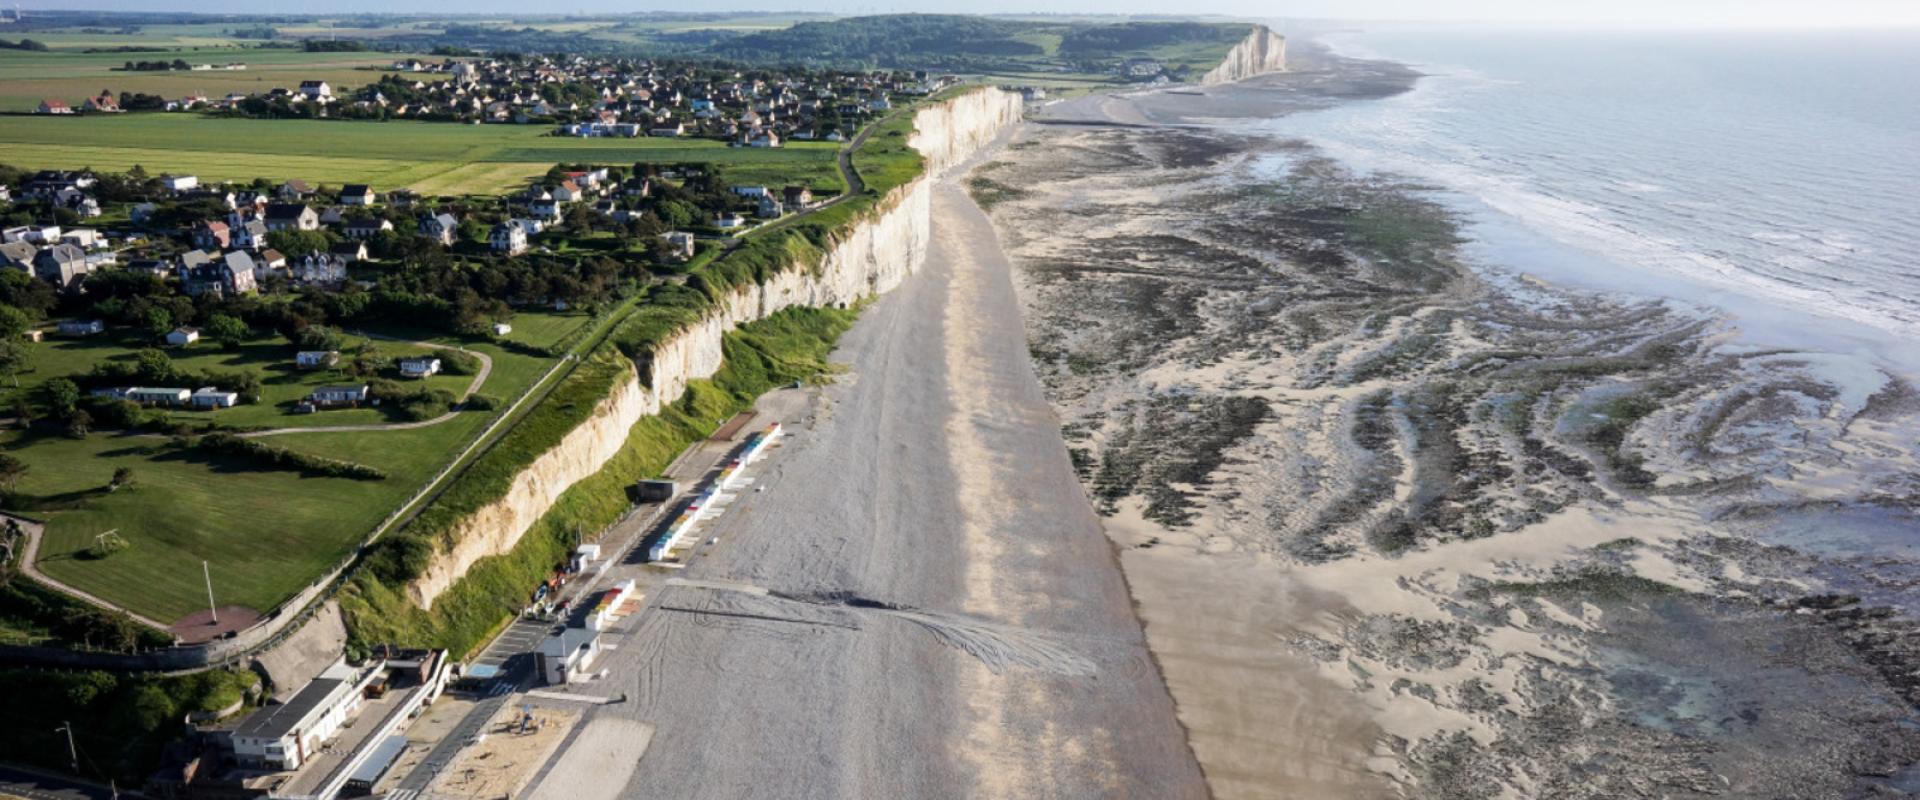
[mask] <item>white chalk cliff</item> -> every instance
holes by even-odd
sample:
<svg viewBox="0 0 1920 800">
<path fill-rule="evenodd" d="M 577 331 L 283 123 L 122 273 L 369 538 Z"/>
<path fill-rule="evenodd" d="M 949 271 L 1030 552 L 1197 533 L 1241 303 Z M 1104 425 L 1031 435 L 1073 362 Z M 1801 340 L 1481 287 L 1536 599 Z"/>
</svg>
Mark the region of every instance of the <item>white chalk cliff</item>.
<svg viewBox="0 0 1920 800">
<path fill-rule="evenodd" d="M 1286 71 L 1286 39 L 1263 25 L 1255 25 L 1248 37 L 1231 49 L 1221 64 L 1201 77 L 1199 84 L 1206 85 L 1229 83 L 1269 73 Z"/>
<path fill-rule="evenodd" d="M 632 425 L 681 397 L 690 381 L 712 376 L 723 363 L 723 334 L 792 306 L 841 307 L 896 287 L 923 262 L 930 233 L 930 187 L 942 171 L 964 160 L 1021 119 L 1023 105 L 1019 94 L 988 87 L 927 107 L 914 114 L 915 131 L 908 143 L 926 158 L 923 176 L 890 192 L 867 217 L 852 224 L 831 247 L 817 268 L 796 263 L 764 283 L 738 287 L 701 321 L 660 343 L 573 431 L 520 472 L 503 496 L 457 523 L 449 533 L 450 549 L 436 553 L 424 573 L 408 587 L 410 599 L 425 609 L 480 559 L 509 552 L 570 486 L 598 471 L 619 452 Z"/>
</svg>

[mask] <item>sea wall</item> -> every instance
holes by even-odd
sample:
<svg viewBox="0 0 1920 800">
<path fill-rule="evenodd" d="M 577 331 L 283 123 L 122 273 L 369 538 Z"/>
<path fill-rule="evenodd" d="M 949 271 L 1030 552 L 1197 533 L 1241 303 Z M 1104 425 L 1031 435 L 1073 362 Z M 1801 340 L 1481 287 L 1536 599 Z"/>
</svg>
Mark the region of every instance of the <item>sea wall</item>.
<svg viewBox="0 0 1920 800">
<path fill-rule="evenodd" d="M 620 451 L 629 430 L 640 420 L 681 397 L 690 381 L 710 377 L 723 365 L 723 336 L 744 323 L 760 320 L 789 307 L 844 307 L 897 286 L 923 262 L 930 233 L 930 194 L 932 181 L 1020 120 L 1023 106 L 1020 95 L 986 87 L 916 111 L 910 145 L 923 155 L 927 164 L 921 177 L 888 193 L 869 215 L 854 222 L 836 238 L 818 264 L 792 264 L 764 282 L 737 287 L 700 320 L 661 342 L 627 374 L 580 425 L 517 474 L 505 494 L 456 523 L 446 540 L 454 544 L 435 553 L 425 571 L 407 587 L 410 600 L 426 609 L 478 560 L 509 552 L 570 486 L 596 473 Z"/>
<path fill-rule="evenodd" d="M 1203 85 L 1229 83 L 1273 72 L 1286 71 L 1286 39 L 1263 25 L 1256 25 L 1248 37 L 1230 50 L 1222 63 L 1204 75 L 1198 82 Z"/>
</svg>

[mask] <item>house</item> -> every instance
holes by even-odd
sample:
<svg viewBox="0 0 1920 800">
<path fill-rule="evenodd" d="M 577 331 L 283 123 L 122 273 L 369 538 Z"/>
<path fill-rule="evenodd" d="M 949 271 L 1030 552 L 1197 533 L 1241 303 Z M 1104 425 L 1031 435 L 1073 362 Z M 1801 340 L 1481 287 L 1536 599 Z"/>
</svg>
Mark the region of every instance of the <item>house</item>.
<svg viewBox="0 0 1920 800">
<path fill-rule="evenodd" d="M 277 196 L 285 200 L 304 200 L 314 192 L 311 186 L 302 180 L 290 179 L 280 185 L 276 191 Z"/>
<path fill-rule="evenodd" d="M 525 251 L 528 246 L 527 235 L 522 226 L 509 222 L 495 225 L 489 232 L 489 241 L 492 249 L 496 252 L 500 252 L 509 255 L 516 255 Z"/>
<path fill-rule="evenodd" d="M 231 230 L 225 222 L 217 221 L 203 221 L 193 228 L 191 236 L 193 244 L 197 247 L 203 249 L 224 249 L 231 245 Z"/>
<path fill-rule="evenodd" d="M 326 81 L 314 80 L 308 80 L 301 83 L 299 87 L 300 94 L 309 100 L 324 103 L 330 101 L 333 97 L 332 87 Z"/>
<path fill-rule="evenodd" d="M 65 102 L 60 100 L 46 99 L 41 102 L 36 109 L 36 113 L 41 114 L 45 114 L 66 115 L 75 113 L 73 109 Z"/>
<path fill-rule="evenodd" d="M 299 369 L 308 370 L 324 369 L 333 367 L 338 364 L 340 353 L 336 351 L 301 351 L 296 354 L 296 365 Z"/>
<path fill-rule="evenodd" d="M 231 245 L 236 248 L 252 250 L 265 249 L 268 244 L 268 238 L 269 228 L 267 223 L 259 219 L 250 219 L 231 229 Z"/>
<path fill-rule="evenodd" d="M 8 241 L 0 244 L 0 265 L 29 272 L 33 271 L 33 262 L 38 252 L 38 248 L 33 243 L 26 241 Z"/>
<path fill-rule="evenodd" d="M 311 207 L 303 203 L 272 203 L 267 206 L 265 220 L 269 231 L 290 230 L 316 230 L 320 228 L 319 215 Z"/>
<path fill-rule="evenodd" d="M 222 391 L 215 387 L 203 387 L 190 394 L 190 403 L 193 407 L 206 409 L 229 408 L 238 404 L 239 396 L 236 392 Z"/>
<path fill-rule="evenodd" d="M 748 141 L 749 147 L 762 148 L 778 148 L 782 146 L 780 136 L 776 133 L 768 130 L 752 136 Z"/>
<path fill-rule="evenodd" d="M 458 228 L 458 220 L 450 213 L 442 213 L 424 216 L 419 220 L 418 231 L 420 235 L 437 240 L 444 245 L 451 246 L 454 241 L 454 236 Z"/>
<path fill-rule="evenodd" d="M 197 343 L 200 338 L 200 332 L 197 328 L 187 327 L 179 327 L 166 334 L 165 341 L 169 346 L 182 347 Z"/>
<path fill-rule="evenodd" d="M 373 204 L 378 198 L 368 185 L 358 184 L 348 184 L 341 189 L 340 202 L 344 205 L 356 205 L 363 206 Z"/>
<path fill-rule="evenodd" d="M 398 361 L 398 366 L 400 373 L 403 377 L 416 378 L 424 378 L 440 373 L 442 364 L 440 359 L 426 356 L 403 358 Z"/>
<path fill-rule="evenodd" d="M 168 191 L 176 194 L 198 188 L 199 184 L 197 176 L 188 175 L 184 176 L 162 175 L 159 180 Z"/>
<path fill-rule="evenodd" d="M 150 202 L 142 202 L 136 204 L 129 209 L 129 221 L 136 225 L 144 225 L 152 220 L 158 209 L 157 204 Z"/>
<path fill-rule="evenodd" d="M 716 214 L 712 220 L 713 227 L 725 230 L 743 226 L 746 222 L 745 218 L 736 213 L 728 212 L 721 212 Z"/>
<path fill-rule="evenodd" d="M 666 242 L 671 256 L 683 261 L 691 259 L 695 255 L 696 243 L 696 237 L 692 233 L 677 231 L 671 231 L 660 236 Z"/>
<path fill-rule="evenodd" d="M 756 211 L 758 217 L 770 219 L 781 217 L 785 212 L 784 204 L 770 195 L 764 195 L 759 198 Z"/>
<path fill-rule="evenodd" d="M 76 228 L 65 231 L 59 238 L 59 242 L 68 244 L 85 249 L 90 249 L 105 246 L 106 241 L 97 230 L 90 228 Z"/>
<path fill-rule="evenodd" d="M 259 288 L 255 262 L 247 252 L 235 250 L 223 254 L 216 258 L 209 258 L 202 254 L 203 261 L 184 268 L 182 290 L 190 296 L 212 295 L 216 297 L 229 297 L 254 293 Z M 190 254 L 183 254 L 183 265 L 187 264 Z"/>
<path fill-rule="evenodd" d="M 56 288 L 64 290 L 78 290 L 81 280 L 90 268 L 84 251 L 70 244 L 60 243 L 41 250 L 34 258 L 34 275 L 53 284 Z"/>
<path fill-rule="evenodd" d="M 803 208 L 813 203 L 814 197 L 809 187 L 803 186 L 785 186 L 783 190 L 783 199 L 786 205 L 792 208 Z"/>
<path fill-rule="evenodd" d="M 766 196 L 770 193 L 766 186 L 748 185 L 742 186 L 735 186 L 730 189 L 736 195 L 747 198 L 757 198 Z"/>
<path fill-rule="evenodd" d="M 260 269 L 275 270 L 284 270 L 288 264 L 288 260 L 280 251 L 272 249 L 264 249 L 255 257 L 256 267 Z"/>
<path fill-rule="evenodd" d="M 81 337 L 95 335 L 104 332 L 105 326 L 103 321 L 95 319 L 87 320 L 64 320 L 57 323 L 56 329 L 59 335 Z"/>
<path fill-rule="evenodd" d="M 569 203 L 579 201 L 585 197 L 585 191 L 572 180 L 567 180 L 561 182 L 551 193 L 554 200 L 563 203 Z"/>
<path fill-rule="evenodd" d="M 290 276 L 294 282 L 304 286 L 325 287 L 337 286 L 347 279 L 347 261 L 327 253 L 315 252 L 294 259 L 289 266 Z"/>
<path fill-rule="evenodd" d="M 337 243 L 329 249 L 329 254 L 344 264 L 348 264 L 371 260 L 365 242 L 359 241 Z"/>
<path fill-rule="evenodd" d="M 106 113 L 120 113 L 121 109 L 117 101 L 113 96 L 105 94 L 87 98 L 83 107 L 87 112 Z"/>
<path fill-rule="evenodd" d="M 286 701 L 261 708 L 241 723 L 231 734 L 235 758 L 243 769 L 296 770 L 318 754 L 360 709 L 368 686 L 385 674 L 384 663 L 378 662 L 359 668 L 351 667 L 342 659 L 335 662 Z"/>
<path fill-rule="evenodd" d="M 496 323 L 491 327 L 495 336 L 505 336 L 511 334 L 512 330 L 512 325 L 505 323 Z"/>
<path fill-rule="evenodd" d="M 685 135 L 686 132 L 685 123 L 676 122 L 669 126 L 660 126 L 651 128 L 647 131 L 650 136 L 661 137 L 679 137 Z"/>
<path fill-rule="evenodd" d="M 174 271 L 174 264 L 168 260 L 160 259 L 137 259 L 130 262 L 125 268 L 130 272 L 148 274 L 163 279 L 171 276 Z"/>
<path fill-rule="evenodd" d="M 124 399 L 146 406 L 156 406 L 160 405 L 175 406 L 187 405 L 190 401 L 191 392 L 184 388 L 131 387 L 124 392 Z"/>
<path fill-rule="evenodd" d="M 595 659 L 601 651 L 599 632 L 590 629 L 569 627 L 557 634 L 543 641 L 536 652 L 537 669 L 548 685 L 564 685 L 571 682 L 585 680 Z"/>
<path fill-rule="evenodd" d="M 383 231 L 390 231 L 394 229 L 392 223 L 385 218 L 366 216 L 354 216 L 346 218 L 343 224 L 343 234 L 349 238 L 358 239 L 365 239 L 373 236 Z"/>
<path fill-rule="evenodd" d="M 368 387 L 365 383 L 355 385 L 338 385 L 317 387 L 309 396 L 308 402 L 317 407 L 353 406 L 368 400 Z"/>
</svg>

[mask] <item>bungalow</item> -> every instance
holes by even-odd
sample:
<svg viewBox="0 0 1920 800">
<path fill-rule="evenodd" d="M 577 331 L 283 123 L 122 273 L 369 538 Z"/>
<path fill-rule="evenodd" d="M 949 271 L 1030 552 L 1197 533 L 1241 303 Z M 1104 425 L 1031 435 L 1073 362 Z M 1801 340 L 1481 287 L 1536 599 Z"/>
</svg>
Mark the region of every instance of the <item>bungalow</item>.
<svg viewBox="0 0 1920 800">
<path fill-rule="evenodd" d="M 343 225 L 343 232 L 347 237 L 357 239 L 365 239 L 384 231 L 390 231 L 394 228 L 391 222 L 384 218 L 367 216 L 356 216 L 346 218 Z"/>
<path fill-rule="evenodd" d="M 368 400 L 368 387 L 365 383 L 355 385 L 338 385 L 317 387 L 309 396 L 308 401 L 316 407 L 327 407 L 356 405 Z"/>
<path fill-rule="evenodd" d="M 663 126 L 650 128 L 648 132 L 650 136 L 659 137 L 678 137 L 683 136 L 686 132 L 685 123 L 676 122 L 669 126 Z"/>
<path fill-rule="evenodd" d="M 64 320 L 57 323 L 56 329 L 59 334 L 65 336 L 89 336 L 102 333 L 106 329 L 103 320 L 93 319 L 87 320 Z"/>
<path fill-rule="evenodd" d="M 197 188 L 200 184 L 196 176 L 188 175 L 182 176 L 162 175 L 159 180 L 168 191 L 176 194 Z"/>
<path fill-rule="evenodd" d="M 345 205 L 369 205 L 375 202 L 377 197 L 368 185 L 358 184 L 348 184 L 341 189 L 340 202 Z"/>
<path fill-rule="evenodd" d="M 439 373 L 442 367 L 441 360 L 433 357 L 423 356 L 399 359 L 398 366 L 401 376 L 411 378 L 425 378 Z"/>
<path fill-rule="evenodd" d="M 451 214 L 444 212 L 421 217 L 418 226 L 418 234 L 434 239 L 444 245 L 451 246 L 454 241 L 454 235 L 458 228 L 458 220 Z"/>
<path fill-rule="evenodd" d="M 67 115 L 75 113 L 71 107 L 65 102 L 60 100 L 46 99 L 41 102 L 36 109 L 36 113 L 43 114 Z"/>
<path fill-rule="evenodd" d="M 274 203 L 267 206 L 265 220 L 269 231 L 290 230 L 316 230 L 320 228 L 319 215 L 312 208 L 303 203 Z"/>
<path fill-rule="evenodd" d="M 783 187 L 783 200 L 789 207 L 804 207 L 810 205 L 815 198 L 809 187 L 795 185 Z"/>
<path fill-rule="evenodd" d="M 333 367 L 338 364 L 340 355 L 338 351 L 328 350 L 326 351 L 301 351 L 296 354 L 296 365 L 299 369 L 308 370 L 324 369 Z"/>
<path fill-rule="evenodd" d="M 125 391 L 125 399 L 145 406 L 162 405 L 180 406 L 190 402 L 191 392 L 184 388 L 166 388 L 132 387 Z"/>
<path fill-rule="evenodd" d="M 280 198 L 288 200 L 304 200 L 313 193 L 313 188 L 304 181 L 296 179 L 290 179 L 281 184 L 276 193 Z"/>
<path fill-rule="evenodd" d="M 215 387 L 203 387 L 190 394 L 190 402 L 193 407 L 206 409 L 229 408 L 237 405 L 239 398 L 237 392 L 223 391 Z"/>
<path fill-rule="evenodd" d="M 190 327 L 179 327 L 166 334 L 165 341 L 169 346 L 182 347 L 197 343 L 200 338 L 200 330 Z"/>
<path fill-rule="evenodd" d="M 721 212 L 716 214 L 712 221 L 713 228 L 728 229 L 742 227 L 746 222 L 745 218 L 736 213 L 730 212 Z"/>
<path fill-rule="evenodd" d="M 766 186 L 748 185 L 730 187 L 731 191 L 738 196 L 749 198 L 755 198 L 767 196 L 770 193 Z"/>
<path fill-rule="evenodd" d="M 32 242 L 11 240 L 0 244 L 0 265 L 17 269 L 31 273 L 34 261 L 39 249 Z"/>
<path fill-rule="evenodd" d="M 507 323 L 496 323 L 491 327 L 495 336 L 505 336 L 511 334 L 512 330 L 512 326 Z"/>
<path fill-rule="evenodd" d="M 271 270 L 285 270 L 288 264 L 288 260 L 280 251 L 272 249 L 264 249 L 255 257 L 256 267 Z"/>
<path fill-rule="evenodd" d="M 489 234 L 489 241 L 492 248 L 495 252 L 501 252 L 511 256 L 524 252 L 528 246 L 526 233 L 520 225 L 509 222 L 494 225 Z"/>
<path fill-rule="evenodd" d="M 764 131 L 751 137 L 748 141 L 749 147 L 762 148 L 778 148 L 782 146 L 780 138 L 778 134 L 771 131 Z"/>
<path fill-rule="evenodd" d="M 371 260 L 365 242 L 359 241 L 337 243 L 329 249 L 329 254 L 344 264 L 348 264 Z"/>
</svg>

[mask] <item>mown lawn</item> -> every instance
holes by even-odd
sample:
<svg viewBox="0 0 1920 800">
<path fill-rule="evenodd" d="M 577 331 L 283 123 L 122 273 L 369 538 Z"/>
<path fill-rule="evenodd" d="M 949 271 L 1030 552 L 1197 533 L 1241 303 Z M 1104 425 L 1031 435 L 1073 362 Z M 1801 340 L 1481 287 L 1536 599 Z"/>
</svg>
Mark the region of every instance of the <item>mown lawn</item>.
<svg viewBox="0 0 1920 800">
<path fill-rule="evenodd" d="M 440 424 L 418 429 L 292 433 L 261 439 L 271 445 L 376 467 L 389 475 L 383 480 L 308 477 L 293 471 L 265 471 L 250 463 L 171 450 L 166 438 L 99 434 L 77 441 L 48 430 L 0 433 L 0 448 L 29 465 L 19 488 L 26 511 L 49 522 L 39 564 L 49 575 L 164 622 L 192 612 L 205 603 L 198 562 L 210 561 L 219 601 L 268 610 L 291 596 L 354 550 L 373 528 L 455 457 L 500 411 L 466 411 Z M 233 353 L 208 344 L 176 352 L 176 365 L 192 369 L 266 367 L 268 396 L 304 394 L 308 384 L 333 380 L 321 375 L 278 370 L 292 352 L 278 339 L 261 339 Z M 183 419 L 214 419 L 230 425 L 309 426 L 390 422 L 392 418 L 376 409 L 337 410 L 297 417 L 264 403 L 216 412 L 178 412 Z M 507 403 L 527 392 L 555 360 L 485 342 L 461 344 L 493 358 L 494 370 L 480 391 Z M 89 369 L 94 358 L 128 358 L 135 344 L 102 339 L 49 341 L 30 382 Z M 527 326 L 527 344 L 560 337 L 589 320 L 584 314 L 527 313 L 515 318 Z M 105 530 L 117 530 L 132 546 L 105 559 L 90 560 L 81 556 Z M 134 469 L 135 486 L 110 493 L 104 490 L 115 469 L 124 466 Z M 429 379 L 457 392 L 470 381 L 464 375 Z M 415 347 L 382 341 L 378 345 L 411 352 Z"/>
<path fill-rule="evenodd" d="M 464 125 L 445 123 L 234 119 L 186 113 L 143 113 L 63 118 L 28 116 L 0 117 L 0 160 L 26 168 L 87 168 L 122 171 L 137 163 L 150 172 L 194 173 L 204 180 L 301 179 L 330 186 L 362 181 L 382 190 L 408 186 L 429 194 L 484 194 L 517 189 L 558 162 L 583 162 L 606 164 L 705 162 L 717 165 L 731 182 L 769 184 L 808 183 L 820 191 L 843 191 L 835 165 L 836 144 L 824 142 L 795 142 L 778 149 L 730 147 L 716 140 L 655 138 L 573 138 L 548 135 L 547 125 Z"/>
</svg>

